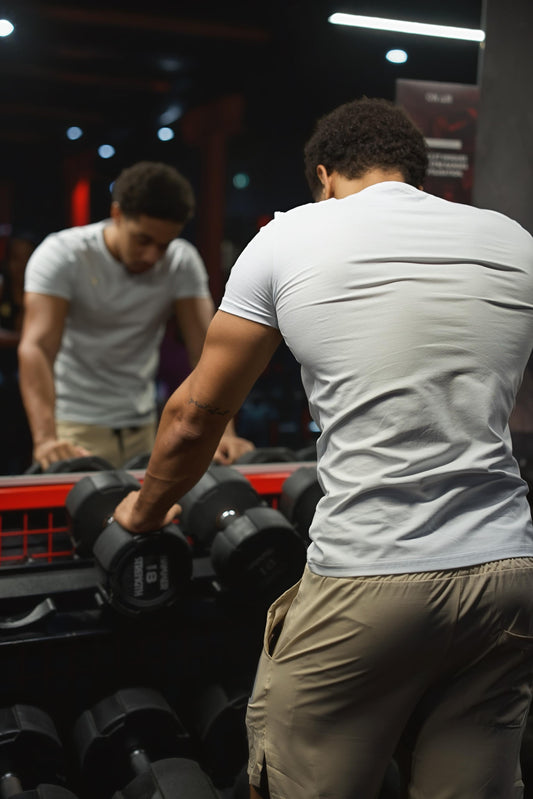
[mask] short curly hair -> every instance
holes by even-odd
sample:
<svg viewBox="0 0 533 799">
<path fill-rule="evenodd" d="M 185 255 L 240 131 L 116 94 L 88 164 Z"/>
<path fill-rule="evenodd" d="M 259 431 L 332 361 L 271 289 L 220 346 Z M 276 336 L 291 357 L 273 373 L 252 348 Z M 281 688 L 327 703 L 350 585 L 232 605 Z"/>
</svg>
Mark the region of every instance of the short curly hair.
<svg viewBox="0 0 533 799">
<path fill-rule="evenodd" d="M 369 169 L 380 168 L 387 171 L 397 170 L 401 172 L 406 183 L 419 187 L 424 179 L 428 164 L 427 148 L 423 135 L 404 111 L 386 99 L 363 98 L 343 104 L 318 120 L 313 133 L 304 148 L 305 173 L 312 195 L 316 200 L 321 195 L 322 187 L 316 171 L 318 164 L 323 164 L 328 174 L 334 171 L 349 179 L 361 178 Z"/>
<path fill-rule="evenodd" d="M 157 219 L 167 220 L 184 224 L 193 216 L 195 208 L 194 192 L 188 180 L 172 166 L 158 162 L 142 161 L 123 170 L 115 181 L 112 192 L 112 200 L 118 203 L 123 214 L 130 217 L 145 215 Z"/>
</svg>

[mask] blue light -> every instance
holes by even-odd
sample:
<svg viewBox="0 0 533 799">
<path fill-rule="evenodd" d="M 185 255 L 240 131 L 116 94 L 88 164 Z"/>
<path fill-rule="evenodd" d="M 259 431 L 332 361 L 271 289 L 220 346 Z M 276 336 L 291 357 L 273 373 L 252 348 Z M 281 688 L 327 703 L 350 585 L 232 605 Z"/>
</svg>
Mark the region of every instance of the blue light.
<svg viewBox="0 0 533 799">
<path fill-rule="evenodd" d="M 159 117 L 159 123 L 164 126 L 171 125 L 180 118 L 183 114 L 183 109 L 181 105 L 174 103 L 169 106 Z"/>
<path fill-rule="evenodd" d="M 12 34 L 14 30 L 14 26 L 9 20 L 5 19 L 0 19 L 0 37 L 6 37 Z"/>
<path fill-rule="evenodd" d="M 397 64 L 401 64 L 406 62 L 408 58 L 407 54 L 404 50 L 400 49 L 390 49 L 386 54 L 386 58 L 389 62 Z"/>
<path fill-rule="evenodd" d="M 72 126 L 67 129 L 66 134 L 67 138 L 72 141 L 78 140 L 83 135 L 83 131 L 80 127 L 76 126 Z"/>
<path fill-rule="evenodd" d="M 250 182 L 249 176 L 245 173 L 238 173 L 234 175 L 232 182 L 235 188 L 239 189 L 243 189 L 247 188 Z"/>
<path fill-rule="evenodd" d="M 115 155 L 115 151 L 114 147 L 108 144 L 103 144 L 98 148 L 98 152 L 99 156 L 103 159 L 109 159 Z"/>
<path fill-rule="evenodd" d="M 173 139 L 175 135 L 173 130 L 168 127 L 161 127 L 157 133 L 158 138 L 162 141 L 169 141 Z"/>
</svg>

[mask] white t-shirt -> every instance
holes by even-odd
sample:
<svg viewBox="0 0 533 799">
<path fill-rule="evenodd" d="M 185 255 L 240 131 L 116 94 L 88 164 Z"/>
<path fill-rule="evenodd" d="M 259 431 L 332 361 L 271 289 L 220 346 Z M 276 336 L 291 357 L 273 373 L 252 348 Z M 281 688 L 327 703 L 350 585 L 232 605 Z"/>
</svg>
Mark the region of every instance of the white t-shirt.
<svg viewBox="0 0 533 799">
<path fill-rule="evenodd" d="M 104 242 L 103 232 L 109 220 L 65 230 L 49 235 L 30 257 L 25 274 L 25 291 L 63 297 L 70 303 L 60 349 L 55 362 L 56 419 L 103 425 L 117 428 L 138 426 L 155 419 L 155 392 L 154 379 L 158 364 L 159 349 L 166 321 L 172 313 L 174 301 L 179 298 L 209 296 L 207 275 L 199 252 L 183 238 L 172 241 L 163 257 L 148 271 L 141 274 L 130 274 L 123 265 L 112 256 Z"/>
<path fill-rule="evenodd" d="M 325 496 L 319 502 L 310 533 L 309 566 L 319 574 L 341 576 L 437 570 L 533 554 L 533 529 L 523 481 L 511 452 L 508 420 L 533 341 L 533 239 L 523 228 L 501 214 L 444 201 L 400 182 L 382 182 L 341 200 L 334 199 L 299 207 L 277 217 L 257 234 L 234 265 L 220 309 L 279 329 L 302 368 L 302 378 L 313 418 L 322 432 L 318 442 L 318 477 Z"/>
</svg>

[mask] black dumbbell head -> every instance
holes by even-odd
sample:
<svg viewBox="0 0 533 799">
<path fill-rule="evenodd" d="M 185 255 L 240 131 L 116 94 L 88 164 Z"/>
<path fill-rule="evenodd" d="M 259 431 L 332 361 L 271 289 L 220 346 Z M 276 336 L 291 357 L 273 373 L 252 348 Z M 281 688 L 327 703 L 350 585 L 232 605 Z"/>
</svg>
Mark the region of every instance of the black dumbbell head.
<svg viewBox="0 0 533 799">
<path fill-rule="evenodd" d="M 67 496 L 65 505 L 71 520 L 71 533 L 78 553 L 84 557 L 90 557 L 93 551 L 94 543 L 102 532 L 106 520 L 114 510 L 117 504 L 131 491 L 140 489 L 140 483 L 128 472 L 121 470 L 98 472 L 85 476 L 73 487 Z"/>
<path fill-rule="evenodd" d="M 47 783 L 60 785 L 65 783 L 65 763 L 63 749 L 54 724 L 49 715 L 39 708 L 33 706 L 19 704 L 8 708 L 0 709 L 0 774 L 15 774 L 23 785 L 33 789 L 41 783 Z"/>
<path fill-rule="evenodd" d="M 280 510 L 294 526 L 303 539 L 308 542 L 308 535 L 310 526 L 313 519 L 318 501 L 324 495 L 318 480 L 316 467 L 301 467 L 286 479 L 283 484 L 278 506 Z"/>
<path fill-rule="evenodd" d="M 228 687 L 215 683 L 209 685 L 196 697 L 193 710 L 193 722 L 200 746 L 200 762 L 205 771 L 210 775 L 217 788 L 226 788 L 233 784 L 240 770 L 247 759 L 248 750 L 245 719 L 250 690 L 242 686 Z"/>
<path fill-rule="evenodd" d="M 84 782 L 93 791 L 92 795 L 104 799 L 131 782 L 136 772 L 132 764 L 131 754 L 139 749 L 150 763 L 166 758 L 190 756 L 190 739 L 181 722 L 160 693 L 150 688 L 131 688 L 121 690 L 98 703 L 79 717 L 74 727 L 73 738 Z"/>
<path fill-rule="evenodd" d="M 243 601 L 250 600 L 270 601 L 300 579 L 306 562 L 306 551 L 302 540 L 288 520 L 278 511 L 266 505 L 247 509 L 241 516 L 236 517 L 216 535 L 211 550 L 211 562 L 222 589 Z"/>
<path fill-rule="evenodd" d="M 225 512 L 235 510 L 238 514 L 261 503 L 261 499 L 245 476 L 233 468 L 220 465 L 212 465 L 193 488 L 179 500 L 182 510 L 180 518 L 180 524 L 184 530 L 198 541 L 202 546 L 210 547 L 217 532 L 220 528 L 221 520 Z"/>
<path fill-rule="evenodd" d="M 296 453 L 292 450 L 286 447 L 258 447 L 241 455 L 236 461 L 237 464 L 258 464 L 286 462 L 294 462 L 297 460 Z"/>
<path fill-rule="evenodd" d="M 116 522 L 111 522 L 102 532 L 96 541 L 93 550 L 101 587 L 109 603 L 122 613 L 133 616 L 158 612 L 175 604 L 189 585 L 192 575 L 192 553 L 189 543 L 176 524 L 170 524 L 155 532 L 133 536 Z"/>
</svg>

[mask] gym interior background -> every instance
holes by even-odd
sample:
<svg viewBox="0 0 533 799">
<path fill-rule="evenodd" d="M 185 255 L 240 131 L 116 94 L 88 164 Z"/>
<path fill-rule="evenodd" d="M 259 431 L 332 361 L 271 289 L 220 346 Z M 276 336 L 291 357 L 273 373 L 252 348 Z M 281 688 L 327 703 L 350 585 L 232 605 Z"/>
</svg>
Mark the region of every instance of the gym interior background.
<svg viewBox="0 0 533 799">
<path fill-rule="evenodd" d="M 529 0 L 443 0 L 430 6 L 420 0 L 329 1 L 273 0 L 267 4 L 200 0 L 136 2 L 5 0 L 1 15 L 15 23 L 13 35 L 1 38 L 0 131 L 0 247 L 15 233 L 30 232 L 37 240 L 53 230 L 107 216 L 110 183 L 122 168 L 142 158 L 172 162 L 191 179 L 198 197 L 198 214 L 184 234 L 199 247 L 208 268 L 214 297 L 219 300 L 227 274 L 241 249 L 273 213 L 310 200 L 302 175 L 302 146 L 316 118 L 340 103 L 365 94 L 394 100 L 398 79 L 480 86 L 473 188 L 474 203 L 511 214 L 533 233 L 533 122 L 529 73 L 533 7 Z M 247 795 L 241 769 L 246 757 L 242 721 L 260 646 L 267 595 L 253 601 L 246 591 L 231 591 L 209 546 L 193 541 L 193 573 L 189 590 L 172 611 L 157 618 L 128 616 L 109 601 L 109 571 L 87 558 L 74 559 L 65 502 L 72 485 L 67 475 L 0 479 L 0 652 L 0 761 L 14 785 L 47 780 L 71 787 L 80 797 L 105 799 L 136 774 L 143 780 L 147 763 L 175 756 L 194 756 L 217 785 L 217 796 L 238 799 Z M 253 391 L 239 419 L 240 430 L 258 445 L 303 446 L 314 438 L 295 362 L 282 348 Z M 335 10 L 485 29 L 486 45 L 333 26 L 327 20 Z M 188 367 L 171 329 L 163 346 L 159 383 L 161 403 Z M 247 478 L 274 510 L 283 505 L 283 487 L 297 465 L 272 474 L 251 466 Z M 137 755 L 111 774 L 109 762 L 124 762 L 124 738 L 135 737 Z M 306 497 L 301 519 L 312 514 L 316 484 L 299 485 L 300 497 Z M 102 736 L 87 732 L 87 711 L 97 705 Z M 381 799 L 399 797 L 398 774 L 392 769 Z M 526 795 L 533 795 L 533 758 L 524 761 Z M 402 48 L 409 56 L 403 65 L 385 60 L 387 51 Z M 167 730 L 167 741 L 152 734 L 154 726 Z M 195 799 L 214 795 L 198 784 Z M 102 144 L 114 148 L 112 157 L 100 157 Z M 99 745 L 112 728 L 111 748 Z M 57 735 L 43 712 L 53 719 Z"/>
<path fill-rule="evenodd" d="M 362 29 L 331 24 L 329 16 L 339 10 L 479 29 L 492 19 L 497 31 L 508 30 L 505 42 L 513 40 L 514 65 L 496 51 L 490 102 L 480 105 L 479 132 L 485 159 L 498 159 L 503 148 L 508 162 L 520 154 L 507 143 L 527 122 L 505 128 L 506 143 L 493 146 L 494 126 L 482 123 L 494 106 L 505 117 L 506 91 L 521 93 L 520 45 L 516 40 L 527 28 L 527 0 L 513 0 L 514 14 L 502 21 L 495 2 L 452 0 L 431 5 L 415 0 L 339 4 L 333 1 L 274 0 L 267 4 L 205 0 L 137 2 L 57 2 L 49 0 L 5 0 L 1 13 L 16 25 L 12 35 L 0 38 L 0 65 L 5 78 L 0 88 L 0 139 L 4 155 L 0 167 L 0 258 L 11 231 L 29 230 L 37 241 L 51 231 L 107 217 L 111 182 L 123 167 L 142 159 L 166 161 L 178 167 L 191 179 L 198 198 L 198 212 L 183 234 L 197 245 L 206 263 L 215 300 L 220 299 L 229 270 L 245 244 L 277 210 L 286 210 L 310 199 L 303 175 L 302 147 L 317 117 L 340 103 L 365 94 L 395 100 L 398 80 L 430 81 L 475 86 L 498 45 Z M 315 438 L 296 366 L 290 354 L 282 347 L 265 375 L 248 398 L 237 420 L 239 432 L 259 445 L 306 446 Z M 188 368 L 174 330 L 170 328 L 163 346 L 158 388 L 162 404 Z M 487 172 L 476 160 L 474 178 L 482 187 L 475 201 L 484 205 L 492 188 L 481 185 Z M 387 52 L 404 48 L 408 58 L 403 64 L 386 60 Z M 518 184 L 526 185 L 523 167 L 513 183 L 514 211 Z M 496 202 L 501 206 L 504 181 L 498 181 Z M 20 460 L 1 470 L 5 473 L 19 470 Z M 515 104 L 514 119 L 523 106 Z"/>
</svg>

